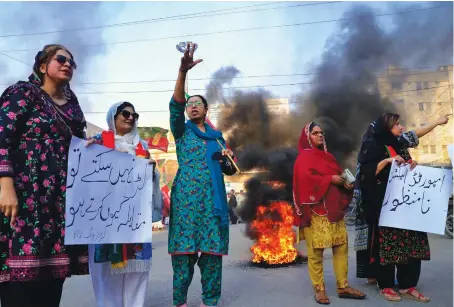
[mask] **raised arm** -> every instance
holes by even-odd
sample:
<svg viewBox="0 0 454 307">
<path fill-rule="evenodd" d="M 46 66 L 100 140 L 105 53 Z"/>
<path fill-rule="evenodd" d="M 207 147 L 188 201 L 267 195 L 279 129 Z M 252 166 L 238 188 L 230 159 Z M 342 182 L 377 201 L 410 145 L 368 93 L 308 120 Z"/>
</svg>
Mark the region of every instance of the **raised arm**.
<svg viewBox="0 0 454 307">
<path fill-rule="evenodd" d="M 169 105 L 170 117 L 170 126 L 173 137 L 176 139 L 180 138 L 183 134 L 185 129 L 185 118 L 184 114 L 185 108 L 185 98 L 184 87 L 186 75 L 187 74 L 180 71 L 178 77 L 175 88 L 174 93 Z"/>
<path fill-rule="evenodd" d="M 424 136 L 430 132 L 435 128 L 440 125 L 444 125 L 448 123 L 449 119 L 447 118 L 452 114 L 448 114 L 441 117 L 435 121 L 431 122 L 428 124 L 422 127 L 418 128 L 414 130 L 418 138 L 420 138 Z"/>
<path fill-rule="evenodd" d="M 172 133 L 175 139 L 177 139 L 183 135 L 185 126 L 184 110 L 186 101 L 185 96 L 185 84 L 188 71 L 204 60 L 200 59 L 193 61 L 193 56 L 194 52 L 198 45 L 189 43 L 187 45 L 186 51 L 181 59 L 181 62 L 173 96 L 171 100 L 169 108 L 170 112 L 170 124 Z"/>
</svg>

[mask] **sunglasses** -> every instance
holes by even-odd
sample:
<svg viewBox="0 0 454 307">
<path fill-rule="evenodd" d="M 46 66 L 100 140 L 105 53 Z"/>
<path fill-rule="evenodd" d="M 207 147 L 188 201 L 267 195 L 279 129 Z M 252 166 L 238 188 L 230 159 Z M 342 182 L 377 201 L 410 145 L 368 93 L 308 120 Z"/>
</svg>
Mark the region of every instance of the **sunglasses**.
<svg viewBox="0 0 454 307">
<path fill-rule="evenodd" d="M 132 117 L 135 121 L 138 120 L 139 116 L 139 114 L 137 113 L 132 113 L 126 110 L 122 110 L 124 111 L 121 111 L 122 116 L 126 119 L 129 119 L 132 115 Z"/>
<path fill-rule="evenodd" d="M 204 105 L 202 101 L 195 101 L 193 102 L 187 102 L 186 104 L 186 108 L 197 107 Z"/>
<path fill-rule="evenodd" d="M 323 136 L 326 134 L 322 131 L 314 131 L 316 132 L 311 132 L 312 135 L 316 136 L 320 135 Z"/>
<path fill-rule="evenodd" d="M 74 60 L 63 55 L 56 55 L 55 59 L 59 64 L 63 65 L 67 62 L 68 62 L 72 69 L 75 70 L 77 69 L 77 65 Z"/>
</svg>

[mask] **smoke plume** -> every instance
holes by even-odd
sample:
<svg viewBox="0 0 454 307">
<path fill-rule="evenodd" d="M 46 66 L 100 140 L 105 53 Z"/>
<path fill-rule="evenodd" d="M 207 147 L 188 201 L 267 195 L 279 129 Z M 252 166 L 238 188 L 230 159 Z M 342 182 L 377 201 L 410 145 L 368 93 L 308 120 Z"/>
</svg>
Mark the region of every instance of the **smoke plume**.
<svg viewBox="0 0 454 307">
<path fill-rule="evenodd" d="M 285 200 L 292 203 L 292 188 L 293 165 L 297 155 L 297 143 L 303 126 L 310 121 L 317 121 L 326 133 L 328 149 L 335 155 L 341 165 L 354 170 L 357 152 L 360 146 L 361 138 L 369 123 L 386 111 L 395 111 L 392 103 L 381 97 L 376 77 L 390 65 L 401 67 L 419 67 L 427 65 L 446 65 L 452 63 L 452 3 L 445 3 L 446 8 L 393 15 L 387 17 L 392 24 L 392 29 L 386 31 L 379 25 L 376 14 L 372 8 L 362 5 L 355 5 L 345 13 L 337 31 L 327 41 L 320 62 L 312 71 L 315 71 L 310 92 L 295 93 L 294 100 L 296 106 L 288 116 L 282 115 L 277 116 L 269 112 L 266 106 L 266 100 L 272 96 L 266 91 L 250 92 L 237 92 L 229 99 L 235 103 L 233 108 L 226 107 L 220 118 L 220 129 L 227 132 L 228 142 L 237 154 L 242 171 L 260 169 L 264 171 L 245 184 L 247 196 L 240 213 L 243 220 L 249 222 L 255 219 L 256 206 L 266 205 L 275 200 Z M 279 180 L 285 186 L 274 189 L 266 182 Z M 415 9 L 415 5 L 409 6 L 398 4 L 394 11 Z"/>
<path fill-rule="evenodd" d="M 227 103 L 227 101 L 222 93 L 222 86 L 231 84 L 232 80 L 238 75 L 239 71 L 236 67 L 232 66 L 226 66 L 228 67 L 223 67 L 218 70 L 213 74 L 209 84 L 206 89 L 206 99 L 212 103 Z"/>
</svg>

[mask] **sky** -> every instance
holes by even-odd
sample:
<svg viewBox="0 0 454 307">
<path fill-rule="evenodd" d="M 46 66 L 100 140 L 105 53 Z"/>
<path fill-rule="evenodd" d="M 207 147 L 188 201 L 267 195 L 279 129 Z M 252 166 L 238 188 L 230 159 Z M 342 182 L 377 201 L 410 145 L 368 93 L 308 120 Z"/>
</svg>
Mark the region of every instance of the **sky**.
<svg viewBox="0 0 454 307">
<path fill-rule="evenodd" d="M 244 78 L 235 79 L 229 87 L 251 87 L 262 86 L 273 93 L 276 98 L 288 98 L 308 85 L 266 86 L 271 85 L 303 83 L 309 80 L 309 76 L 296 76 L 249 78 L 253 76 L 283 74 L 287 75 L 311 72 L 338 26 L 338 22 L 328 22 L 305 25 L 207 35 L 206 33 L 240 29 L 325 21 L 340 19 L 345 11 L 353 5 L 364 4 L 375 8 L 378 14 L 396 11 L 392 3 L 384 2 L 221 2 L 99 2 L 95 3 L 57 2 L 0 2 L 0 91 L 13 82 L 26 79 L 31 71 L 35 54 L 47 43 L 63 43 L 72 51 L 79 66 L 71 85 L 77 96 L 88 121 L 103 128 L 107 127 L 105 116 L 110 105 L 118 101 L 128 101 L 134 104 L 140 115 L 139 126 L 150 126 L 169 127 L 168 105 L 175 83 L 181 55 L 175 47 L 178 42 L 190 40 L 199 44 L 195 57 L 205 60 L 189 72 L 189 79 L 206 79 L 189 81 L 189 94 L 204 94 L 211 74 L 223 66 L 234 65 Z M 99 27 L 94 29 L 85 28 L 129 22 L 129 25 Z M 384 27 L 388 27 L 386 16 L 379 19 Z M 136 82 L 148 80 L 172 80 L 169 82 Z M 78 28 L 80 30 L 44 33 Z M 25 36 L 13 36 L 24 33 L 34 34 Z M 178 16 L 168 20 L 162 20 L 169 16 Z M 142 91 L 142 93 L 123 93 L 132 91 Z M 229 89 L 223 89 L 224 94 L 228 95 Z M 208 11 L 212 13 L 199 14 Z"/>
</svg>

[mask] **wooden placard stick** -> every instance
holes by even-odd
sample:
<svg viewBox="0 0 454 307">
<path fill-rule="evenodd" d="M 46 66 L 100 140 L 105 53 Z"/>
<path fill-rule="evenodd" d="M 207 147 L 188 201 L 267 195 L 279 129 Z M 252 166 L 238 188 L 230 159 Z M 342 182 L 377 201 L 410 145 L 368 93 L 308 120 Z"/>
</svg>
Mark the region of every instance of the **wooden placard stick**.
<svg viewBox="0 0 454 307">
<path fill-rule="evenodd" d="M 241 172 L 237 165 L 234 161 L 232 157 L 228 154 L 227 155 L 227 156 L 231 162 L 232 162 L 238 173 L 239 175 Z M 225 150 L 225 149 L 221 142 L 217 139 L 216 140 L 223 150 Z"/>
</svg>

